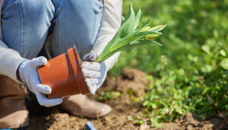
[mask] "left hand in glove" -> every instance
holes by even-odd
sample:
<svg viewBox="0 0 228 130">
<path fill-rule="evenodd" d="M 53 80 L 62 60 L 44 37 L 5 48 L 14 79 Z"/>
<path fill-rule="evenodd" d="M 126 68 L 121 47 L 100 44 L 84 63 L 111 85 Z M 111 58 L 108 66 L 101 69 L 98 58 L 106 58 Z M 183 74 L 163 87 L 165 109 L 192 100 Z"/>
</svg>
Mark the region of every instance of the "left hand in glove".
<svg viewBox="0 0 228 130">
<path fill-rule="evenodd" d="M 95 94 L 95 93 L 100 87 L 103 83 L 106 77 L 107 73 L 107 67 L 104 62 L 99 63 L 95 62 L 94 62 L 97 58 L 98 57 L 97 54 L 91 51 L 91 52 L 87 54 L 83 57 L 83 61 L 85 61 L 80 65 L 82 66 L 82 70 L 86 79 L 86 82 L 90 90 L 90 93 Z"/>
<path fill-rule="evenodd" d="M 41 84 L 37 70 L 38 67 L 41 66 L 45 65 L 47 63 L 47 59 L 44 57 L 40 57 L 36 58 L 33 58 L 33 59 L 21 62 L 21 65 L 19 65 L 18 70 L 18 72 L 22 81 L 23 82 L 27 83 L 29 89 L 35 94 L 40 105 L 48 107 L 54 106 L 59 104 L 62 103 L 62 98 L 49 99 L 44 95 L 46 94 L 50 94 L 52 90 L 51 89 L 49 86 Z"/>
</svg>

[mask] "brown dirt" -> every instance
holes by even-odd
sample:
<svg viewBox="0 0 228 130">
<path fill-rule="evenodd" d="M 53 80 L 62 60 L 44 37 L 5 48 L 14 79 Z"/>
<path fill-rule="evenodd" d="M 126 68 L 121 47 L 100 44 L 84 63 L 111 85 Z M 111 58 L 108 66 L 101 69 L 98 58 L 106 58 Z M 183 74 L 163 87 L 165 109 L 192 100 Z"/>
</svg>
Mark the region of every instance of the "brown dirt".
<svg viewBox="0 0 228 130">
<path fill-rule="evenodd" d="M 89 97 L 95 99 L 105 91 L 113 90 L 121 93 L 121 95 L 114 99 L 109 99 L 101 102 L 109 104 L 113 109 L 112 113 L 104 117 L 96 119 L 91 119 L 80 117 L 73 116 L 63 110 L 58 106 L 50 108 L 47 108 L 39 106 L 35 99 L 34 95 L 31 95 L 27 100 L 27 106 L 30 112 L 30 123 L 29 130 L 81 130 L 85 129 L 85 124 L 88 120 L 93 124 L 96 129 L 105 130 L 140 130 L 149 129 L 153 130 L 154 128 L 150 127 L 149 119 L 143 119 L 146 123 L 140 126 L 135 124 L 131 121 L 127 120 L 133 115 L 141 115 L 144 108 L 141 106 L 143 99 L 143 97 L 139 95 L 144 95 L 147 88 L 146 85 L 146 74 L 138 70 L 134 69 L 129 69 L 125 68 L 122 73 L 122 77 L 118 77 L 115 79 L 107 78 L 104 84 L 100 89 L 95 96 L 89 94 Z M 228 129 L 228 121 L 220 115 L 216 115 L 205 119 L 199 119 L 195 117 L 190 113 L 189 113 L 182 116 L 178 119 L 173 122 L 164 123 L 162 128 L 159 130 L 224 130 Z"/>
</svg>

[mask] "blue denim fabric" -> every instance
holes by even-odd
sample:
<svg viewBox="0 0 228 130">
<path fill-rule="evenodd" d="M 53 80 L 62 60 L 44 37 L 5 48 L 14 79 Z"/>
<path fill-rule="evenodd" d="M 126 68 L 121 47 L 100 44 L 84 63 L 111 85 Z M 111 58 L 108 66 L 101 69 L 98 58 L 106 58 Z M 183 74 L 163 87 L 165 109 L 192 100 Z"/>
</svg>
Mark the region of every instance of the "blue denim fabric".
<svg viewBox="0 0 228 130">
<path fill-rule="evenodd" d="M 81 57 L 90 52 L 98 34 L 99 30 L 101 26 L 102 13 L 103 7 L 102 0 L 5 0 L 2 10 L 2 30 L 3 40 L 8 47 L 13 49 L 19 52 L 22 57 L 31 59 L 37 56 L 44 44 L 46 39 L 49 32 L 53 33 L 52 46 L 52 51 L 54 56 L 56 56 L 67 51 L 67 49 L 76 45 L 77 48 Z"/>
</svg>

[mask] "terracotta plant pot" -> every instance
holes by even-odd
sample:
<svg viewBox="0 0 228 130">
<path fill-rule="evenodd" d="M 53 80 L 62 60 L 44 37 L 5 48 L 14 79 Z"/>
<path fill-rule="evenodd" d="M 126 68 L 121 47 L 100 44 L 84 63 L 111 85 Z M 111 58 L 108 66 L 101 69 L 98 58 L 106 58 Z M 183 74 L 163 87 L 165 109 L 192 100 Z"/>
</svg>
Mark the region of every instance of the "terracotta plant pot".
<svg viewBox="0 0 228 130">
<path fill-rule="evenodd" d="M 76 47 L 75 46 L 73 47 L 68 49 L 66 53 L 60 55 L 48 61 L 46 65 L 38 69 L 39 76 L 42 84 L 49 85 L 52 89 L 52 93 L 48 95 L 48 98 L 51 98 L 64 97 L 77 94 L 81 94 L 85 95 L 90 93 L 90 92 L 86 83 L 85 80 L 80 64 L 81 60 L 77 51 Z"/>
</svg>

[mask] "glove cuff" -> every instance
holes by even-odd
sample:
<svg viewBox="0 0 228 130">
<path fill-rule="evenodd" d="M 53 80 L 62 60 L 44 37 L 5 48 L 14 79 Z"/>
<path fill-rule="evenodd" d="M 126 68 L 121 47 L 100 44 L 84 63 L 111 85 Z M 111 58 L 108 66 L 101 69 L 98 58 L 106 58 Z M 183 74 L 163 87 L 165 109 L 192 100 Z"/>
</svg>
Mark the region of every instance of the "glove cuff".
<svg viewBox="0 0 228 130">
<path fill-rule="evenodd" d="M 23 84 L 24 83 L 25 83 L 22 78 L 21 76 L 20 69 L 21 65 L 26 61 L 28 60 L 24 60 L 19 64 L 18 69 L 19 77 Z"/>
<path fill-rule="evenodd" d="M 118 52 L 116 53 L 109 58 L 104 61 L 105 64 L 107 68 L 107 71 L 109 71 L 114 65 L 118 60 L 120 53 L 121 52 Z"/>
</svg>

